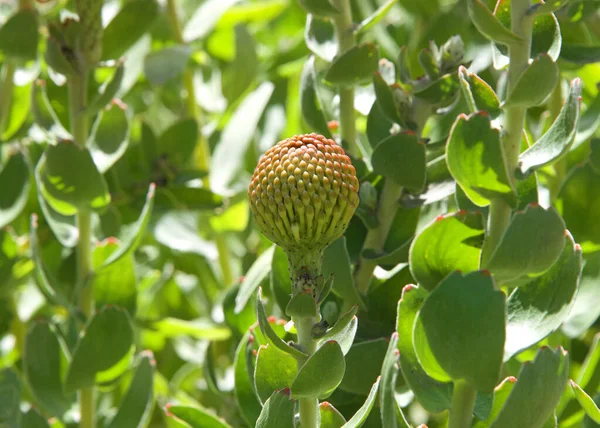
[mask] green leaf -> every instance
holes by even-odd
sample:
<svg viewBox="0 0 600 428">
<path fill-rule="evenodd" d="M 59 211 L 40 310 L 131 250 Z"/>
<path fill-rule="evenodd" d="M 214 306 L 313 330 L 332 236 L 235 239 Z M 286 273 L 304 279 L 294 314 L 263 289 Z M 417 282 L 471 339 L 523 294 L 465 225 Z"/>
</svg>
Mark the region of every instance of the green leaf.
<svg viewBox="0 0 600 428">
<path fill-rule="evenodd" d="M 548 271 L 522 287 L 517 287 L 507 300 L 507 311 L 508 315 L 506 331 L 505 360 L 540 341 L 559 328 L 569 313 L 573 304 L 582 267 L 582 260 L 581 249 L 573 240 L 571 236 L 567 234 L 561 256 Z"/>
<path fill-rule="evenodd" d="M 206 409 L 193 406 L 175 405 L 177 406 L 169 405 L 166 409 L 168 416 L 173 417 L 186 423 L 192 428 L 231 428 L 229 424 L 228 424 L 222 419 Z"/>
<path fill-rule="evenodd" d="M 570 0 L 549 0 L 545 2 L 540 2 L 530 6 L 528 13 L 530 15 L 535 15 L 533 16 L 544 14 L 552 13 L 570 3 Z"/>
<path fill-rule="evenodd" d="M 104 173 L 122 157 L 128 147 L 129 139 L 129 121 L 131 112 L 117 104 L 99 114 L 87 143 L 87 146 L 94 162 L 100 173 Z"/>
<path fill-rule="evenodd" d="M 577 338 L 584 334 L 587 329 L 591 327 L 600 316 L 600 293 L 598 293 L 597 285 L 600 277 L 600 251 L 586 257 L 574 305 L 563 325 L 562 330 L 566 335 L 572 338 Z"/>
<path fill-rule="evenodd" d="M 306 291 L 297 294 L 292 297 L 287 306 L 285 312 L 289 317 L 296 317 L 300 318 L 305 317 L 317 317 L 317 305 L 315 299 L 310 291 Z"/>
<path fill-rule="evenodd" d="M 0 171 L 0 188 L 3 190 L 0 193 L 0 228 L 2 228 L 16 219 L 26 206 L 29 195 L 30 185 L 29 177 L 30 173 L 27 159 L 21 151 L 16 151 L 11 154 L 9 150 L 8 156 L 4 155 L 2 165 Z"/>
<path fill-rule="evenodd" d="M 563 43 L 560 53 L 560 58 L 573 63 L 581 65 L 595 63 L 600 61 L 600 45 L 589 45 L 570 43 Z"/>
<path fill-rule="evenodd" d="M 26 412 L 22 414 L 21 421 L 23 427 L 32 428 L 50 428 L 48 421 L 43 417 L 32 407 Z"/>
<path fill-rule="evenodd" d="M 559 257 L 565 245 L 565 223 L 554 208 L 544 209 L 540 206 L 531 204 L 523 211 L 517 212 L 512 218 L 498 245 L 486 262 L 484 268 L 490 270 L 498 281 L 510 281 L 526 275 L 532 276 L 542 274 L 553 265 Z"/>
<path fill-rule="evenodd" d="M 169 81 L 179 77 L 184 71 L 192 53 L 191 47 L 187 45 L 174 45 L 162 49 L 150 52 L 144 59 L 144 73 L 149 82 L 154 85 L 163 85 Z"/>
<path fill-rule="evenodd" d="M 366 307 L 356 288 L 354 287 L 351 266 L 350 257 L 347 249 L 345 237 L 341 237 L 335 241 L 325 249 L 323 259 L 323 265 L 322 274 L 324 278 L 329 278 L 333 273 L 334 279 L 332 291 L 350 305 L 358 304 L 361 308 L 366 309 Z"/>
<path fill-rule="evenodd" d="M 138 219 L 133 223 L 123 227 L 119 236 L 120 244 L 116 251 L 112 252 L 104 262 L 99 271 L 103 268 L 108 268 L 111 264 L 116 263 L 121 259 L 131 254 L 136 250 L 140 243 L 146 230 L 152 212 L 155 192 L 155 184 L 150 184 L 146 197 L 146 201 Z"/>
<path fill-rule="evenodd" d="M 335 58 L 338 52 L 338 45 L 336 39 L 334 26 L 331 20 L 319 18 L 311 14 L 307 15 L 306 27 L 304 35 L 306 46 L 317 56 L 327 62 L 332 62 Z"/>
<path fill-rule="evenodd" d="M 520 76 L 503 105 L 503 108 L 513 107 L 518 106 L 527 108 L 539 105 L 547 98 L 554 89 L 559 79 L 559 70 L 557 65 L 548 54 L 544 53 L 537 57 L 525 70 Z"/>
<path fill-rule="evenodd" d="M 56 417 L 62 417 L 71 407 L 76 398 L 74 394 L 64 394 L 62 382 L 70 361 L 70 356 L 66 345 L 52 324 L 44 322 L 33 325 L 26 337 L 23 367 L 26 378 L 36 402 L 43 410 Z"/>
<path fill-rule="evenodd" d="M 414 92 L 414 96 L 428 103 L 438 107 L 445 107 L 451 105 L 459 91 L 459 81 L 457 73 L 453 72 L 440 77 L 425 87 Z"/>
<path fill-rule="evenodd" d="M 159 7 L 155 0 L 134 0 L 125 4 L 117 14 L 108 24 L 104 31 L 103 37 L 102 60 L 114 59 L 118 58 L 122 55 L 144 35 L 152 25 L 159 14 Z"/>
<path fill-rule="evenodd" d="M 381 368 L 389 345 L 385 339 L 376 339 L 353 344 L 345 358 L 346 366 L 346 371 L 343 379 L 340 385 L 341 390 L 359 395 L 367 395 L 372 384 L 377 378 L 381 372 Z"/>
<path fill-rule="evenodd" d="M 583 114 L 581 114 L 578 122 L 577 131 L 574 142 L 571 148 L 573 150 L 589 140 L 600 126 L 600 93 L 598 93 L 590 103 Z M 600 153 L 598 150 L 594 150 L 593 143 L 592 144 L 592 154 L 595 152 Z"/>
<path fill-rule="evenodd" d="M 535 170 L 551 163 L 559 159 L 562 155 L 566 153 L 574 141 L 577 130 L 577 126 L 580 112 L 580 104 L 581 84 L 579 79 L 574 79 L 571 84 L 571 88 L 569 96 L 556 120 L 544 135 L 529 148 L 519 155 L 519 162 L 518 173 L 524 176 Z"/>
<path fill-rule="evenodd" d="M 219 195 L 232 195 L 243 186 L 234 184 L 240 169 L 243 165 L 245 153 L 254 136 L 258 123 L 274 89 L 274 84 L 266 82 L 244 98 L 229 120 L 221 135 L 220 141 L 215 148 L 211 162 L 220 168 L 210 168 L 209 177 L 212 190 Z M 244 182 L 243 188 L 248 184 Z"/>
<path fill-rule="evenodd" d="M 512 185 L 505 165 L 500 132 L 492 127 L 489 116 L 482 112 L 467 116 L 463 114 L 459 115 L 451 129 L 446 151 L 448 169 L 472 202 L 481 207 L 488 205 L 492 199 L 500 198 L 513 207 L 517 205 L 517 197 L 516 192 Z"/>
<path fill-rule="evenodd" d="M 374 150 L 371 159 L 374 171 L 392 180 L 397 184 L 415 192 L 419 192 L 424 188 L 426 180 L 426 166 L 425 145 L 420 141 L 416 134 L 411 131 L 405 131 L 391 136 L 380 142 Z"/>
<path fill-rule="evenodd" d="M 335 59 L 331 66 L 325 74 L 325 80 L 333 85 L 344 86 L 350 86 L 368 81 L 372 78 L 373 73 L 378 70 L 379 56 L 377 47 L 372 43 L 364 43 L 355 46 L 343 53 Z"/>
<path fill-rule="evenodd" d="M 290 388 L 297 373 L 297 362 L 295 358 L 288 353 L 283 352 L 274 346 L 268 344 L 260 346 L 256 360 L 256 365 L 254 373 L 254 381 L 258 395 L 262 402 L 266 402 L 273 392 L 286 388 Z"/>
<path fill-rule="evenodd" d="M 20 405 L 21 385 L 16 372 L 10 368 L 5 368 L 0 373 L 0 423 L 3 427 L 10 428 L 21 428 L 21 414 L 19 406 Z"/>
<path fill-rule="evenodd" d="M 597 406 L 594 401 L 581 387 L 571 380 L 570 383 L 575 396 L 577 400 L 586 413 L 595 423 L 600 424 L 600 410 Z"/>
<path fill-rule="evenodd" d="M 473 428 L 488 428 L 492 422 L 497 416 L 503 407 L 505 403 L 513 389 L 517 378 L 511 377 L 507 377 L 494 389 L 493 400 L 492 408 L 488 416 L 483 420 L 479 420 L 474 423 Z"/>
<path fill-rule="evenodd" d="M 267 277 L 271 269 L 273 257 L 276 246 L 272 245 L 258 257 L 247 272 L 241 284 L 240 289 L 236 297 L 236 302 L 234 311 L 236 314 L 240 313 L 252 297 L 259 286 Z M 291 289 L 287 291 L 291 294 Z"/>
<path fill-rule="evenodd" d="M 234 368 L 234 390 L 236 402 L 241 411 L 243 417 L 250 426 L 254 426 L 260 414 L 262 407 L 257 397 L 255 386 L 253 361 L 255 360 L 252 344 L 255 339 L 248 330 L 243 336 L 238 345 L 236 350 L 233 364 Z"/>
<path fill-rule="evenodd" d="M 272 260 L 270 280 L 271 280 L 271 288 L 276 301 L 282 312 L 284 312 L 290 300 L 291 295 L 290 295 L 292 287 L 289 272 L 289 264 L 286 253 L 281 247 L 275 246 Z"/>
<path fill-rule="evenodd" d="M 431 376 L 436 377 L 435 373 L 430 372 L 431 363 L 424 358 L 428 346 L 435 361 L 454 381 L 465 380 L 476 387 L 478 391 L 492 392 L 500 376 L 505 339 L 505 295 L 494 287 L 494 283 L 490 275 L 483 271 L 463 275 L 457 272 L 451 274 L 435 288 L 425 301 L 415 322 L 414 338 L 416 351 L 422 365 Z"/>
<path fill-rule="evenodd" d="M 153 381 L 155 362 L 152 353 L 148 352 L 143 352 L 133 375 L 133 378 L 124 397 L 121 401 L 117 413 L 107 426 L 107 428 L 141 428 L 146 427 L 151 415 L 154 402 L 154 385 Z"/>
<path fill-rule="evenodd" d="M 191 42 L 195 40 L 204 38 L 212 31 L 217 23 L 224 13 L 236 3 L 240 0 L 208 0 L 200 4 L 186 24 L 183 30 L 183 37 L 186 42 Z"/>
<path fill-rule="evenodd" d="M 340 428 L 347 422 L 343 416 L 333 405 L 326 401 L 319 403 L 320 423 L 320 428 Z"/>
<path fill-rule="evenodd" d="M 110 103 L 120 90 L 125 74 L 125 68 L 123 62 L 119 62 L 111 78 L 106 81 L 101 87 L 99 93 L 93 98 L 85 109 L 85 112 L 90 118 L 106 107 Z"/>
<path fill-rule="evenodd" d="M 180 166 L 190 165 L 198 138 L 199 132 L 197 121 L 193 118 L 185 118 L 175 122 L 161 134 L 157 142 L 157 152 L 159 157 L 162 156 L 166 157 L 169 162 L 175 165 Z"/>
<path fill-rule="evenodd" d="M 459 78 L 463 84 L 462 88 L 467 87 L 472 97 L 476 109 L 472 113 L 479 111 L 485 111 L 494 119 L 500 115 L 502 111 L 498 97 L 489 84 L 474 73 L 469 72 L 464 66 L 460 66 L 458 73 Z"/>
<path fill-rule="evenodd" d="M 354 34 L 358 35 L 365 32 L 370 29 L 383 19 L 391 9 L 398 0 L 389 0 L 383 4 L 375 11 L 370 15 L 359 23 L 354 30 Z"/>
<path fill-rule="evenodd" d="M 328 128 L 324 111 L 316 89 L 316 81 L 315 60 L 315 56 L 310 56 L 303 67 L 300 78 L 300 98 L 302 117 L 311 128 L 325 136 L 330 138 L 331 134 Z"/>
<path fill-rule="evenodd" d="M 358 322 L 356 315 L 359 306 L 355 305 L 348 311 L 340 316 L 332 328 L 328 329 L 324 335 L 319 340 L 318 346 L 322 346 L 326 342 L 330 340 L 336 341 L 340 346 L 344 355 L 346 355 L 351 348 L 356 333 Z"/>
<path fill-rule="evenodd" d="M 396 363 L 398 359 L 399 353 L 397 348 L 398 338 L 398 333 L 393 333 L 382 365 L 380 391 L 379 397 L 382 426 L 392 428 L 396 428 L 399 426 L 408 428 L 409 426 L 397 405 L 395 398 L 395 391 L 396 381 L 399 369 Z"/>
<path fill-rule="evenodd" d="M 286 428 L 294 428 L 294 400 L 291 399 L 290 394 L 290 390 L 275 391 L 264 405 L 261 413 L 256 423 L 255 428 L 271 428 L 275 427 Z"/>
<path fill-rule="evenodd" d="M 522 38 L 515 34 L 496 17 L 488 8 L 482 0 L 468 0 L 467 2 L 469 15 L 473 23 L 480 33 L 490 40 L 510 46 L 521 42 Z"/>
<path fill-rule="evenodd" d="M 379 71 L 373 74 L 373 81 L 376 98 L 376 103 L 386 119 L 390 120 L 392 122 L 401 124 L 406 123 L 400 113 L 399 107 L 396 103 L 396 100 L 394 96 L 393 90 L 383 78 Z M 372 144 L 374 148 L 380 143 L 376 144 Z M 402 90 L 399 87 L 398 90 Z"/>
<path fill-rule="evenodd" d="M 554 14 L 543 14 L 534 17 L 532 38 L 530 54 L 530 58 L 535 58 L 542 53 L 547 53 L 556 62 L 561 51 L 562 40 L 559 23 Z M 511 0 L 498 0 L 494 14 L 502 23 L 507 28 L 511 28 Z M 501 54 L 505 55 L 509 54 L 505 46 L 497 46 L 496 48 Z"/>
<path fill-rule="evenodd" d="M 92 256 L 95 273 L 92 280 L 94 291 L 94 297 L 96 308 L 100 309 L 103 305 L 112 304 L 119 306 L 127 310 L 131 316 L 135 316 L 137 295 L 134 259 L 131 254 L 121 258 L 116 262 L 112 263 L 108 266 L 104 266 L 105 262 L 122 246 L 115 239 L 107 239 L 97 244 Z"/>
<path fill-rule="evenodd" d="M 340 12 L 331 4 L 329 0 L 299 0 L 300 5 L 308 12 L 315 15 L 319 16 L 332 17 L 338 15 Z"/>
<path fill-rule="evenodd" d="M 378 377 L 371 389 L 364 403 L 356 412 L 353 416 L 342 428 L 357 428 L 362 426 L 366 420 L 370 413 L 375 403 L 380 383 L 381 377 Z"/>
<path fill-rule="evenodd" d="M 566 352 L 561 348 L 554 351 L 544 346 L 538 351 L 534 361 L 522 365 L 516 383 L 505 404 L 490 428 L 513 428 L 517 426 L 530 427 L 542 426 L 552 415 L 557 404 L 567 384 L 569 372 L 569 360 Z"/>
<path fill-rule="evenodd" d="M 313 354 L 308 359 L 299 369 L 297 374 L 291 386 L 291 394 L 292 398 L 313 398 L 323 399 L 329 396 L 338 386 L 342 380 L 346 367 L 342 350 L 339 344 L 335 340 L 330 340 L 325 343 Z"/>
<path fill-rule="evenodd" d="M 590 162 L 576 167 L 570 172 L 562 186 L 558 195 L 557 208 L 562 215 L 570 231 L 585 253 L 600 250 L 600 223 L 596 220 L 600 214 L 600 207 L 596 202 L 600 196 L 600 174 L 595 171 Z"/>
<path fill-rule="evenodd" d="M 150 325 L 151 328 L 162 334 L 167 338 L 171 337 L 186 336 L 190 336 L 198 339 L 215 340 L 213 341 L 225 340 L 231 337 L 231 332 L 229 328 L 215 324 L 212 320 L 204 318 L 193 320 L 184 320 L 172 317 L 166 317 Z"/>
<path fill-rule="evenodd" d="M 15 137 L 15 135 L 29 118 L 29 114 L 31 107 L 32 98 L 31 93 L 35 82 L 19 82 L 13 82 L 12 101 L 4 123 L 4 128 L 1 134 L 2 141 L 8 141 Z"/>
<path fill-rule="evenodd" d="M 104 209 L 110 203 L 110 196 L 106 183 L 94 163 L 90 152 L 86 149 L 80 147 L 71 141 L 62 141 L 57 144 L 48 146 L 38 164 L 40 180 L 38 184 L 44 197 L 52 208 L 62 215 L 74 215 L 81 211 L 98 210 Z"/>
<path fill-rule="evenodd" d="M 410 251 L 410 267 L 412 275 L 421 286 L 430 291 L 449 274 L 457 270 L 467 273 L 478 269 L 483 237 L 483 221 L 481 213 L 469 213 L 460 211 L 456 213 L 439 216 L 422 231 L 412 243 Z"/>
<path fill-rule="evenodd" d="M 23 63 L 35 60 L 37 56 L 39 33 L 37 14 L 33 8 L 18 11 L 7 20 L 0 28 L 0 52 L 11 60 Z"/>
<path fill-rule="evenodd" d="M 235 56 L 231 65 L 227 68 L 223 77 L 222 90 L 225 97 L 230 104 L 236 101 L 250 86 L 255 79 L 258 72 L 258 66 L 259 64 L 254 39 L 245 25 L 237 25 L 235 28 Z"/>
<path fill-rule="evenodd" d="M 77 343 L 65 380 L 64 388 L 67 393 L 86 387 L 92 386 L 106 374 L 112 374 L 109 370 L 121 365 L 122 361 L 130 355 L 133 345 L 133 331 L 129 317 L 125 311 L 116 307 L 105 307 L 94 316 L 87 324 Z"/>
<path fill-rule="evenodd" d="M 280 350 L 297 358 L 306 358 L 305 354 L 296 348 L 289 345 L 285 342 L 274 332 L 267 319 L 264 307 L 261 300 L 261 290 L 259 287 L 259 290 L 256 301 L 257 312 L 257 316 L 260 328 L 268 343 L 275 347 L 279 348 Z"/>
<path fill-rule="evenodd" d="M 424 288 L 409 284 L 403 288 L 402 297 L 398 303 L 397 331 L 399 336 L 398 347 L 400 354 L 400 368 L 405 379 L 421 405 L 427 410 L 433 413 L 438 413 L 451 407 L 452 383 L 442 383 L 435 380 L 428 375 L 419 362 L 413 342 L 413 330 L 417 314 L 429 294 Z"/>
</svg>

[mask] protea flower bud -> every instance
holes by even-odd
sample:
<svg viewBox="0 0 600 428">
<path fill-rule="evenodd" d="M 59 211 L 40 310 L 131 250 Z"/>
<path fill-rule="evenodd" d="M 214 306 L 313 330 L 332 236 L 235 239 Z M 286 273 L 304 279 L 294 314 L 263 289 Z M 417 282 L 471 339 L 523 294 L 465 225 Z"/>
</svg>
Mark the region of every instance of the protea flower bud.
<svg viewBox="0 0 600 428">
<path fill-rule="evenodd" d="M 250 205 L 260 229 L 269 239 L 284 249 L 288 255 L 293 280 L 296 285 L 302 271 L 307 284 L 301 287 L 308 290 L 313 287 L 320 270 L 322 252 L 329 244 L 342 235 L 358 205 L 358 191 L 359 185 L 355 170 L 343 149 L 333 141 L 317 134 L 307 134 L 285 139 L 267 151 L 261 159 L 253 175 L 248 191 Z"/>
</svg>

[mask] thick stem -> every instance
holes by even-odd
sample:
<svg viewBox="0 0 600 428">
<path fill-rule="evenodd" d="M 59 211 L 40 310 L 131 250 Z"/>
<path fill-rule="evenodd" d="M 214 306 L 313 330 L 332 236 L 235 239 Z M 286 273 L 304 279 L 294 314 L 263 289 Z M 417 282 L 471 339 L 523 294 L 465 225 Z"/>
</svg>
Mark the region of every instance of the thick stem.
<svg viewBox="0 0 600 428">
<path fill-rule="evenodd" d="M 219 256 L 219 264 L 221 269 L 223 282 L 224 287 L 228 287 L 232 285 L 234 281 L 233 275 L 231 267 L 231 262 L 229 250 L 226 238 L 223 234 L 218 234 L 215 238 L 217 249 Z"/>
<path fill-rule="evenodd" d="M 398 210 L 399 199 L 402 193 L 402 187 L 390 180 L 386 180 L 383 187 L 379 203 L 378 212 L 378 216 L 379 224 L 377 228 L 369 230 L 364 242 L 363 249 L 371 249 L 378 253 L 383 252 L 385 243 L 393 221 Z M 373 272 L 377 265 L 377 261 L 361 258 L 360 262 L 355 274 L 356 287 L 361 294 L 366 295 L 368 291 Z"/>
<path fill-rule="evenodd" d="M 385 181 L 379 200 L 377 215 L 378 223 L 377 227 L 368 231 L 363 245 L 363 249 L 372 249 L 379 253 L 383 252 L 385 243 L 394 219 L 399 208 L 399 199 L 402 193 L 402 187 L 394 183 L 390 179 Z M 361 294 L 367 295 L 371 279 L 377 263 L 371 260 L 361 257 L 354 274 L 355 286 Z M 427 121 L 431 113 L 431 106 L 414 100 L 412 108 L 414 113 L 414 119 L 417 125 L 416 134 L 420 136 Z"/>
<path fill-rule="evenodd" d="M 476 396 L 476 392 L 475 388 L 463 380 L 455 381 L 454 385 L 451 410 L 449 419 L 448 428 L 470 428 L 471 426 Z"/>
<path fill-rule="evenodd" d="M 350 155 L 357 158 L 360 154 L 357 143 L 354 103 L 354 87 L 350 86 L 344 86 L 339 88 L 340 107 L 340 129 L 342 144 Z M 331 3 L 341 12 L 334 17 L 334 21 L 338 46 L 339 54 L 343 53 L 355 46 L 355 39 L 353 31 L 353 25 L 350 2 L 349 0 L 335 0 Z"/>
<path fill-rule="evenodd" d="M 522 38 L 522 42 L 516 43 L 509 47 L 508 92 L 509 93 L 529 64 L 532 32 L 532 18 L 526 14 L 531 4 L 530 0 L 514 0 L 511 4 L 511 30 Z M 518 166 L 518 157 L 520 152 L 525 118 L 526 109 L 521 107 L 511 107 L 506 110 L 505 115 L 503 143 L 503 149 L 506 166 L 510 177 L 514 181 L 514 172 Z M 512 212 L 511 207 L 504 201 L 500 199 L 493 199 L 490 205 L 490 214 L 488 218 L 488 232 L 482 250 L 482 265 L 485 266 L 499 242 L 510 221 Z"/>
<path fill-rule="evenodd" d="M 79 237 L 76 251 L 77 259 L 77 276 L 79 295 L 79 308 L 88 320 L 93 315 L 94 301 L 93 285 L 89 280 L 93 274 L 92 257 L 92 242 L 91 213 L 82 211 L 77 214 L 77 222 Z M 81 147 L 85 147 L 89 132 L 89 123 L 86 115 L 82 113 L 87 103 L 87 83 L 88 73 L 85 69 L 82 74 L 69 76 L 68 82 L 70 118 L 71 122 L 71 132 L 75 143 Z M 81 417 L 80 428 L 95 428 L 95 392 L 93 387 L 80 389 L 79 393 L 80 411 Z"/>
<path fill-rule="evenodd" d="M 312 339 L 311 330 L 315 322 L 315 318 L 295 318 L 294 321 L 296 327 L 298 338 L 298 344 L 307 355 L 312 355 L 316 350 L 316 341 Z M 300 399 L 299 403 L 300 417 L 300 428 L 317 428 L 318 399 Z M 298 370 L 303 366 L 306 361 L 298 360 Z"/>
</svg>

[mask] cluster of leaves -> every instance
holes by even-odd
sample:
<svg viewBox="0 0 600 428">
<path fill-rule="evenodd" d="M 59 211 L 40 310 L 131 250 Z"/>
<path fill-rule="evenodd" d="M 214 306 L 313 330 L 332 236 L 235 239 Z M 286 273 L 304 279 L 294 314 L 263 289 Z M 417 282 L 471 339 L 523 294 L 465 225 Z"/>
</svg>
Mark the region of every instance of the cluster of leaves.
<svg viewBox="0 0 600 428">
<path fill-rule="evenodd" d="M 84 89 L 90 101 L 80 113 L 92 124 L 85 148 L 73 144 L 68 77 L 77 71 L 78 28 L 73 1 L 30 2 L 0 4 L 0 161 L 0 426 L 59 427 L 76 425 L 79 417 L 77 389 L 96 387 L 98 425 L 114 427 L 162 427 L 293 426 L 296 398 L 319 398 L 321 427 L 444 425 L 455 382 L 467 381 L 477 388 L 476 427 L 594 426 L 600 422 L 599 400 L 600 300 L 600 140 L 595 138 L 600 122 L 598 5 L 597 1 L 550 1 L 530 7 L 533 24 L 532 62 L 510 94 L 506 88 L 507 46 L 519 40 L 510 30 L 510 1 L 351 1 L 356 45 L 341 54 L 336 37 L 336 5 L 320 0 L 106 1 L 101 61 Z M 287 258 L 252 225 L 245 189 L 259 156 L 282 137 L 312 131 L 339 139 L 339 88 L 354 87 L 359 153 L 353 160 L 361 182 L 361 204 L 344 237 L 326 249 L 323 276 L 333 275 L 332 292 L 321 304 L 322 330 L 313 332 L 319 348 L 298 373 L 298 350 L 287 343 L 294 338 Z M 503 160 L 503 112 L 516 107 L 527 109 L 525 136 L 517 170 L 509 172 Z M 92 211 L 93 275 L 88 284 L 77 284 L 78 212 Z M 481 255 L 492 201 L 501 200 L 516 211 L 494 252 Z M 380 227 L 384 187 L 397 187 L 388 231 L 377 249 L 365 239 Z M 93 287 L 96 313 L 86 320 L 77 304 L 83 287 Z M 379 266 L 364 295 L 356 288 L 356 266 Z"/>
</svg>

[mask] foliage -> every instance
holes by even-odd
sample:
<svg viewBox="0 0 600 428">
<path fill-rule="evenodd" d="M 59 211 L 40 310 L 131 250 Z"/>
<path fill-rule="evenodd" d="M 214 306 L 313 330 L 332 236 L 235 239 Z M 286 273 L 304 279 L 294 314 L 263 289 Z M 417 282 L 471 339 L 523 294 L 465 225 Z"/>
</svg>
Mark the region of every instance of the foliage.
<svg viewBox="0 0 600 428">
<path fill-rule="evenodd" d="M 600 8 L 597 0 L 420 0 L 10 0 L 0 7 L 0 427 L 294 427 L 302 419 L 304 428 L 375 427 L 591 427 L 600 425 L 600 98 Z M 286 252 L 261 235 L 246 193 L 260 156 L 283 138 L 316 132 L 344 147 L 360 181 L 360 202 L 343 235 L 324 250 L 316 294 L 293 292 Z"/>
</svg>

